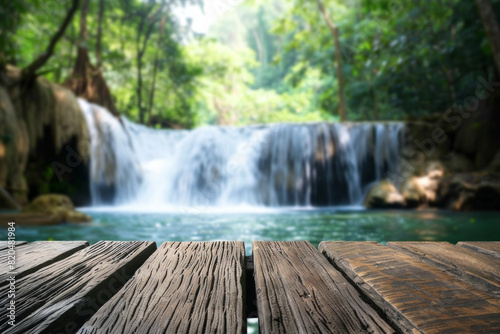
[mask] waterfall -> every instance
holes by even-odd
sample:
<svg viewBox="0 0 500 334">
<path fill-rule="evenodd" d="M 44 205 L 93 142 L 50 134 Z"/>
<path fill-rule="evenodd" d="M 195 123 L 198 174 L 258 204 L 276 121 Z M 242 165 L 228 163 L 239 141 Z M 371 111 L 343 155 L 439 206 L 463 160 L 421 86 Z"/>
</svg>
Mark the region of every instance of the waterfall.
<svg viewBox="0 0 500 334">
<path fill-rule="evenodd" d="M 375 181 L 382 179 L 389 172 L 395 172 L 403 139 L 403 123 L 394 122 L 382 123 L 341 123 L 274 124 L 240 127 L 228 127 L 208 126 L 189 131 L 185 130 L 157 130 L 133 123 L 122 117 L 121 123 L 104 109 L 79 99 L 91 133 L 91 188 L 94 204 L 130 204 L 148 207 L 174 206 L 311 206 L 356 205 L 361 203 L 367 187 Z"/>
</svg>

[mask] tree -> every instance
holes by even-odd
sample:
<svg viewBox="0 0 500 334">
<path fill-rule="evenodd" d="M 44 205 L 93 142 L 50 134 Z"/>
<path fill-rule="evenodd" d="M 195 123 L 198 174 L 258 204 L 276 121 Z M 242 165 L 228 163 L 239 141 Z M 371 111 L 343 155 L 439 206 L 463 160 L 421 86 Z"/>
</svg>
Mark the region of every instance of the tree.
<svg viewBox="0 0 500 334">
<path fill-rule="evenodd" d="M 341 121 L 347 121 L 347 116 L 346 107 L 344 93 L 344 83 L 342 71 L 341 51 L 340 49 L 339 32 L 338 27 L 331 21 L 321 0 L 317 0 L 318 7 L 330 30 L 334 40 L 335 46 L 335 53 L 337 73 L 338 86 L 339 104 L 339 115 Z"/>
<path fill-rule="evenodd" d="M 477 4 L 484 28 L 489 41 L 490 46 L 493 54 L 493 58 L 495 62 L 496 66 L 497 72 L 500 76 L 500 30 L 498 22 L 495 16 L 494 11 L 491 0 L 476 0 L 476 4 Z"/>
<path fill-rule="evenodd" d="M 96 40 L 96 50 L 97 68 L 101 70 L 102 64 L 102 24 L 104 13 L 104 0 L 99 0 L 98 24 L 98 28 Z"/>
<path fill-rule="evenodd" d="M 89 56 L 87 43 L 88 39 L 87 22 L 87 17 L 89 0 L 82 0 L 80 20 L 80 39 L 77 51 L 77 57 L 71 74 L 67 80 L 62 84 L 74 92 L 76 96 L 84 98 L 91 102 L 102 106 L 109 110 L 114 115 L 118 117 L 119 113 L 116 107 L 109 88 L 102 74 L 100 67 L 96 67 L 91 64 Z M 102 11 L 104 7 L 101 7 L 101 15 L 103 15 Z"/>
<path fill-rule="evenodd" d="M 143 104 L 143 61 L 149 41 L 156 23 L 161 17 L 160 15 L 164 5 L 164 1 L 160 8 L 151 15 L 150 14 L 155 6 L 154 2 L 140 12 L 140 19 L 138 28 L 136 41 L 137 67 L 137 103 L 139 111 L 139 121 L 141 124 L 145 123 L 146 108 Z"/>
<path fill-rule="evenodd" d="M 66 30 L 78 8 L 79 0 L 73 0 L 71 6 L 68 11 L 64 20 L 60 27 L 52 37 L 46 50 L 40 55 L 29 65 L 22 69 L 21 76 L 21 81 L 28 81 L 33 79 L 36 77 L 36 73 L 50 58 L 53 54 L 57 43 L 61 38 L 64 34 Z"/>
<path fill-rule="evenodd" d="M 167 13 L 165 13 L 160 23 L 159 30 L 157 45 L 157 50 L 156 48 L 155 53 L 153 67 L 153 75 L 152 82 L 150 90 L 149 102 L 148 107 L 148 125 L 151 126 L 152 124 L 152 112 L 156 87 L 156 81 L 159 63 L 159 55 L 161 47 L 162 38 L 163 32 L 165 28 L 165 24 L 167 19 Z"/>
</svg>

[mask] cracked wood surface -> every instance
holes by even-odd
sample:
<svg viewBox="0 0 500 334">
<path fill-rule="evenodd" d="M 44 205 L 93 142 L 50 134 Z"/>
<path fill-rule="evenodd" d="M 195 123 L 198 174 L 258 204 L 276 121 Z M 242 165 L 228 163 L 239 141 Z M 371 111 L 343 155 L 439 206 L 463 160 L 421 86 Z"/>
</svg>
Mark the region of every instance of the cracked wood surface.
<svg viewBox="0 0 500 334">
<path fill-rule="evenodd" d="M 447 242 L 388 242 L 387 246 L 403 253 L 407 254 L 420 261 L 433 266 L 455 277 L 494 297 L 500 298 L 500 260 L 490 256 L 476 252 L 467 248 L 459 247 Z"/>
<path fill-rule="evenodd" d="M 492 333 L 500 331 L 500 300 L 486 294 L 428 264 L 423 263 L 409 256 L 374 242 L 322 242 L 319 247 L 321 252 L 333 263 L 341 269 L 358 287 L 369 298 L 385 313 L 390 322 L 406 333 Z"/>
<path fill-rule="evenodd" d="M 254 274 L 257 292 L 257 301 L 259 317 L 259 327 L 261 333 L 393 333 L 394 331 L 369 305 L 362 300 L 354 287 L 307 241 L 287 242 L 255 241 L 253 245 L 254 261 L 255 270 Z"/>
<path fill-rule="evenodd" d="M 11 327 L 5 320 L 0 325 L 0 333 L 74 333 L 103 304 L 116 293 L 153 252 L 156 248 L 156 244 L 152 242 L 132 241 L 102 241 L 83 249 L 66 258 L 45 267 L 16 281 L 16 295 L 15 299 L 16 321 L 16 327 Z M 0 305 L 6 305 L 9 301 L 8 296 L 9 286 L 2 286 L 0 290 Z M 0 314 L 1 319 L 7 319 L 7 307 L 1 307 Z"/>
<path fill-rule="evenodd" d="M 0 251 L 0 286 L 8 284 L 7 278 L 9 277 L 8 272 L 16 272 L 16 280 L 21 278 L 38 270 L 43 267 L 65 258 L 82 249 L 90 245 L 85 241 L 40 241 L 22 245 L 24 246 L 15 248 L 15 266 L 14 270 L 10 270 L 9 265 L 8 249 Z"/>
<path fill-rule="evenodd" d="M 9 248 L 8 241 L 0 241 L 0 251 L 4 250 Z M 16 248 L 23 245 L 25 245 L 28 243 L 25 241 L 16 241 L 15 244 L 16 244 Z"/>
<path fill-rule="evenodd" d="M 500 242 L 496 242 L 490 241 L 492 242 L 461 242 L 457 243 L 457 246 L 468 248 L 477 252 L 486 254 L 500 259 Z"/>
<path fill-rule="evenodd" d="M 245 251 L 243 242 L 225 241 L 215 242 L 165 242 L 159 248 L 136 273 L 133 278 L 80 329 L 79 334 L 102 333 L 240 333 L 246 332 L 245 292 Z"/>
</svg>

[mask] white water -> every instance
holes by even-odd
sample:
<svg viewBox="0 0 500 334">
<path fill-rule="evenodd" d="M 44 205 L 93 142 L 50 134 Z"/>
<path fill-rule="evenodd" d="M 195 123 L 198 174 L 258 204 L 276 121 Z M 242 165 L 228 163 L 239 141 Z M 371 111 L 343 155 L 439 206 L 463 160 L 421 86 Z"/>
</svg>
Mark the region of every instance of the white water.
<svg viewBox="0 0 500 334">
<path fill-rule="evenodd" d="M 289 206 L 300 208 L 335 205 L 360 205 L 368 185 L 381 178 L 396 167 L 402 140 L 403 123 L 364 123 L 342 124 L 321 123 L 307 124 L 281 124 L 241 127 L 204 127 L 189 131 L 167 130 L 155 130 L 122 119 L 122 124 L 104 109 L 79 99 L 91 132 L 91 189 L 94 205 L 113 204 L 125 204 L 129 208 L 172 208 L 187 207 L 191 210 L 196 207 L 225 208 L 241 208 Z"/>
</svg>

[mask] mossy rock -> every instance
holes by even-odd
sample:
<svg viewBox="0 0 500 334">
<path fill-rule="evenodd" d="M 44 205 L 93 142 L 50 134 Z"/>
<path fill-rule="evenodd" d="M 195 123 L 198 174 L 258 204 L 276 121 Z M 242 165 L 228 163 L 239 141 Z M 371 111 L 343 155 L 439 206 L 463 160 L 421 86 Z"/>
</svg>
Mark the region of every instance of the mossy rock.
<svg viewBox="0 0 500 334">
<path fill-rule="evenodd" d="M 88 222 L 92 220 L 91 217 L 83 213 L 76 211 L 72 202 L 67 196 L 55 194 L 46 194 L 37 197 L 29 204 L 22 209 L 21 213 L 40 213 L 58 217 L 61 222 Z"/>
</svg>

